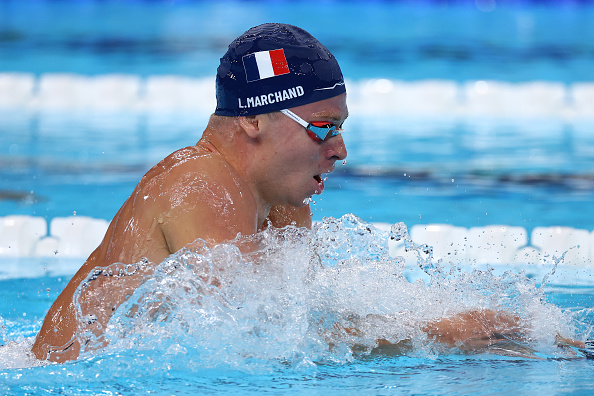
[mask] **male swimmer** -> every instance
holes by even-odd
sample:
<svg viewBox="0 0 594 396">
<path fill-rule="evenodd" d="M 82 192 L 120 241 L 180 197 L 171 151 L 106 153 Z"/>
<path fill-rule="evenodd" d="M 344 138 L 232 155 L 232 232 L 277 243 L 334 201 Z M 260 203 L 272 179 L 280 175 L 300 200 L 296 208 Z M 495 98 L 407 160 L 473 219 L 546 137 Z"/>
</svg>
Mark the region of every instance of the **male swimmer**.
<svg viewBox="0 0 594 396">
<path fill-rule="evenodd" d="M 197 144 L 174 152 L 147 172 L 113 219 L 102 242 L 74 276 L 51 307 L 31 350 L 38 359 L 62 362 L 78 358 L 81 348 L 74 298 L 77 287 L 98 267 L 105 267 L 114 263 L 146 262 L 145 273 L 150 275 L 152 266 L 199 238 L 213 244 L 258 232 L 269 224 L 276 227 L 292 224 L 301 227 L 312 227 L 308 198 L 324 191 L 323 174 L 332 172 L 336 161 L 344 160 L 347 153 L 340 130 L 348 114 L 345 83 L 336 59 L 318 40 L 300 28 L 283 24 L 265 24 L 250 29 L 231 43 L 218 68 L 216 79 L 217 107 Z M 113 311 L 139 286 L 135 277 L 117 276 L 100 276 L 78 298 L 77 303 L 93 307 L 97 333 L 105 328 Z M 463 317 L 430 323 L 425 330 L 434 339 L 448 343 L 514 330 L 517 323 L 512 317 L 486 311 L 488 319 L 498 319 L 487 332 L 483 324 Z"/>
</svg>

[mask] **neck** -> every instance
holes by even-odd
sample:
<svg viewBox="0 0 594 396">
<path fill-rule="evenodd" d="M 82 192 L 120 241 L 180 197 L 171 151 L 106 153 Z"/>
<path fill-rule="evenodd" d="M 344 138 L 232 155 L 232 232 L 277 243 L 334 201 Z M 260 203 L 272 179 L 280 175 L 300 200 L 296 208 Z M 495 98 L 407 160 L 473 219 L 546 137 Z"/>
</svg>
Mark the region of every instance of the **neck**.
<svg viewBox="0 0 594 396">
<path fill-rule="evenodd" d="M 272 205 L 265 201 L 259 193 L 252 171 L 254 169 L 255 153 L 257 142 L 252 141 L 238 126 L 233 119 L 225 120 L 224 124 L 232 124 L 223 126 L 219 121 L 215 127 L 211 119 L 201 138 L 198 143 L 208 145 L 212 149 L 220 154 L 223 158 L 236 172 L 242 180 L 244 185 L 248 188 L 257 209 L 257 219 L 258 229 L 261 229 L 270 211 Z"/>
</svg>

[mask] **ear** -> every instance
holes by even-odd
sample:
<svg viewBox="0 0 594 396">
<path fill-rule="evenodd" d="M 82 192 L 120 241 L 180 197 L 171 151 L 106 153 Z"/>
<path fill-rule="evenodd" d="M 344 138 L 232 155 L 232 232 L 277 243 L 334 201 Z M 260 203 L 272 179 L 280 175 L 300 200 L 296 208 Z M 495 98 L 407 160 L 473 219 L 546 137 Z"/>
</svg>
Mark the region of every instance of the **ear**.
<svg viewBox="0 0 594 396">
<path fill-rule="evenodd" d="M 256 116 L 238 116 L 238 122 L 240 126 L 250 138 L 255 139 L 259 138 L 261 131 L 261 122 L 260 117 Z"/>
</svg>

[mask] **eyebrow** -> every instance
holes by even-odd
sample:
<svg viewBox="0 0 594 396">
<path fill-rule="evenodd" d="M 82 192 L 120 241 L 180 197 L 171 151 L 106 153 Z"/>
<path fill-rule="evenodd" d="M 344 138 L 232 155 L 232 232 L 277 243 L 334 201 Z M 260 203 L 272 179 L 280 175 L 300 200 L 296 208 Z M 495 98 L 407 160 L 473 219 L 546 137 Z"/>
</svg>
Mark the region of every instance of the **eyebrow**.
<svg viewBox="0 0 594 396">
<path fill-rule="evenodd" d="M 319 111 L 321 112 L 316 112 L 312 113 L 312 117 L 320 118 L 324 118 L 334 121 L 332 122 L 337 122 L 341 121 L 341 117 L 339 115 L 338 117 L 333 113 L 328 112 L 324 111 Z M 349 115 L 348 110 L 346 114 L 346 115 L 342 121 L 344 122 L 348 117 Z"/>
</svg>

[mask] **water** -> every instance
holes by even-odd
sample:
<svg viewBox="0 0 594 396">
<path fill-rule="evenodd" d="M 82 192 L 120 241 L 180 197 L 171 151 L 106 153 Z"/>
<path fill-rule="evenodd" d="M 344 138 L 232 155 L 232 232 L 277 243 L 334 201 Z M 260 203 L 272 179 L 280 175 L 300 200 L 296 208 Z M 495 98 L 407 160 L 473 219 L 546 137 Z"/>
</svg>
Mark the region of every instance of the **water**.
<svg viewBox="0 0 594 396">
<path fill-rule="evenodd" d="M 211 79 L 227 44 L 241 31 L 265 21 L 280 20 L 302 26 L 311 31 L 337 55 L 347 79 L 359 84 L 373 77 L 410 81 L 441 78 L 462 83 L 477 80 L 520 82 L 543 80 L 567 84 L 593 80 L 594 7 L 589 3 L 562 2 L 555 7 L 522 2 L 516 4 L 498 3 L 494 9 L 477 7 L 473 1 L 444 4 L 400 2 L 315 2 L 184 2 L 180 4 L 161 2 L 34 2 L 4 1 L 0 3 L 0 70 L 35 73 L 70 72 L 90 76 L 111 73 L 126 73 L 142 77 L 165 74 Z M 344 136 L 349 153 L 348 164 L 338 168 L 328 181 L 326 193 L 315 200 L 314 220 L 353 212 L 368 221 L 404 222 L 408 224 L 447 223 L 467 227 L 494 224 L 534 227 L 556 225 L 594 229 L 592 176 L 594 147 L 592 119 L 566 121 L 558 118 L 504 119 L 378 115 L 371 116 L 351 111 Z M 197 142 L 209 113 L 170 114 L 126 112 L 105 114 L 68 111 L 16 112 L 11 110 L 0 113 L 0 176 L 1 186 L 0 215 L 23 214 L 54 218 L 73 214 L 111 219 L 142 176 L 151 166 L 174 150 Z M 331 15 L 339 27 L 323 30 L 307 11 L 313 8 L 321 15 Z"/>
<path fill-rule="evenodd" d="M 592 124 L 584 124 L 581 128 L 556 121 L 541 120 L 512 123 L 493 120 L 483 122 L 480 130 L 467 121 L 452 123 L 439 121 L 407 120 L 376 116 L 372 117 L 353 114 L 346 123 L 344 137 L 349 154 L 346 165 L 339 165 L 326 182 L 326 193 L 315 197 L 314 220 L 320 220 L 325 216 L 337 217 L 353 211 L 367 221 L 404 222 L 408 225 L 432 223 L 446 223 L 467 227 L 494 224 L 507 224 L 531 229 L 538 226 L 562 225 L 594 230 L 593 185 L 592 169 L 594 145 L 589 133 Z M 110 117 L 42 114 L 38 115 L 4 113 L 0 124 L 4 125 L 0 139 L 2 189 L 20 193 L 19 198 L 0 200 L 0 214 L 27 214 L 51 218 L 68 216 L 75 212 L 79 215 L 111 219 L 145 172 L 166 155 L 181 147 L 196 144 L 208 115 L 151 115 L 123 114 Z"/>
<path fill-rule="evenodd" d="M 580 340 L 592 338 L 594 319 L 592 312 L 594 273 L 587 267 L 541 265 L 484 267 L 440 264 L 421 253 L 423 271 L 388 255 L 389 234 L 376 230 L 365 221 L 413 224 L 446 223 L 467 227 L 496 224 L 532 227 L 558 225 L 594 230 L 592 175 L 594 146 L 591 120 L 432 118 L 352 114 L 345 126 L 349 159 L 328 178 L 324 195 L 315 197 L 314 219 L 321 222 L 314 232 L 303 235 L 266 233 L 257 238 L 258 253 L 240 255 L 236 244 L 181 253 L 158 265 L 157 270 L 116 313 L 105 334 L 110 344 L 104 349 L 86 351 L 78 361 L 60 365 L 41 365 L 26 354 L 45 314 L 82 260 L 1 258 L 0 266 L 16 269 L 0 281 L 0 334 L 5 345 L 0 349 L 0 394 L 98 394 L 295 393 L 454 394 L 557 393 L 588 394 L 593 387 L 591 360 L 561 360 L 571 355 L 552 345 L 557 331 Z M 372 77 L 406 80 L 441 78 L 462 83 L 475 80 L 530 81 L 534 79 L 570 83 L 593 80 L 594 7 L 588 2 L 565 2 L 554 7 L 522 2 L 512 5 L 498 1 L 494 10 L 480 10 L 471 2 L 414 4 L 409 2 L 132 2 L 32 2 L 4 1 L 0 3 L 0 70 L 36 73 L 69 72 L 84 74 L 128 73 L 142 77 L 167 73 L 202 78 L 211 77 L 227 44 L 247 28 L 272 19 L 293 23 L 313 32 L 340 60 L 345 76 L 359 84 Z M 197 141 L 209 114 L 32 112 L 3 111 L 0 120 L 0 215 L 23 214 L 52 218 L 74 214 L 110 219 L 149 167 L 174 150 Z M 420 329 L 424 322 L 465 309 L 503 309 L 517 314 L 528 337 L 521 345 L 535 349 L 542 360 L 485 353 L 466 354 L 431 343 Z M 371 353 L 377 338 L 410 339 L 413 347 L 398 356 Z M 227 287 L 221 288 L 196 277 L 211 267 Z M 330 323 L 363 327 L 368 334 L 359 338 L 332 327 Z M 151 300 L 168 301 L 156 310 Z M 341 217 L 354 212 L 362 221 Z"/>
<path fill-rule="evenodd" d="M 45 311 L 66 281 L 63 277 L 3 280 L 2 293 L 14 302 L 2 308 L 5 345 L 0 351 L 2 391 L 16 395 L 33 389 L 38 394 L 51 393 L 60 388 L 65 394 L 125 393 L 150 391 L 187 393 L 206 392 L 255 393 L 267 388 L 270 393 L 299 392 L 356 392 L 441 394 L 464 393 L 493 394 L 519 384 L 514 374 L 522 368 L 521 392 L 550 391 L 561 383 L 570 392 L 586 391 L 592 386 L 590 361 L 573 360 L 576 356 L 553 346 L 556 332 L 578 339 L 592 337 L 594 318 L 591 308 L 592 287 L 574 288 L 555 284 L 553 274 L 549 286 L 539 284 L 543 279 L 530 279 L 518 271 L 470 270 L 440 266 L 420 250 L 428 283 L 418 277 L 419 268 L 407 268 L 399 259 L 388 255 L 388 241 L 393 236 L 406 237 L 406 229 L 399 225 L 389 234 L 350 215 L 318 224 L 312 232 L 290 228 L 283 231 L 270 230 L 256 236 L 213 247 L 199 242 L 164 261 L 116 311 L 99 340 L 91 332 L 96 324 L 80 328 L 82 338 L 90 341 L 78 361 L 60 365 L 41 365 L 25 355 Z M 426 322 L 467 309 L 503 309 L 518 316 L 526 340 L 504 350 L 505 356 L 492 347 L 469 354 L 430 342 L 422 329 Z M 377 338 L 396 343 L 407 339 L 404 349 L 377 354 Z M 101 306 L 86 307 L 82 304 L 78 315 L 101 311 Z M 92 280 L 78 289 L 83 293 L 92 288 Z M 471 385 L 482 378 L 483 387 Z M 97 351 L 96 344 L 109 344 Z M 361 333 L 344 330 L 357 327 Z"/>
<path fill-rule="evenodd" d="M 177 74 L 193 76 L 211 76 L 227 46 L 239 33 L 264 22 L 278 21 L 298 25 L 311 32 L 335 53 L 347 78 L 390 78 L 401 79 L 440 78 L 461 80 L 488 79 L 511 81 L 549 80 L 562 81 L 591 81 L 594 35 L 590 22 L 594 13 L 591 2 L 562 2 L 555 7 L 524 2 L 499 2 L 492 12 L 482 11 L 471 0 L 452 2 L 356 2 L 314 1 L 282 2 L 266 1 L 257 3 L 240 1 L 194 2 L 62 2 L 58 4 L 44 1 L 27 4 L 17 1 L 3 1 L 0 5 L 0 26 L 2 30 L 0 53 L 3 70 L 41 72 L 75 72 L 85 74 L 125 73 L 140 74 Z M 332 29 L 310 16 L 312 9 L 332 22 Z M 68 22 L 57 25 L 58 18 Z"/>
</svg>

